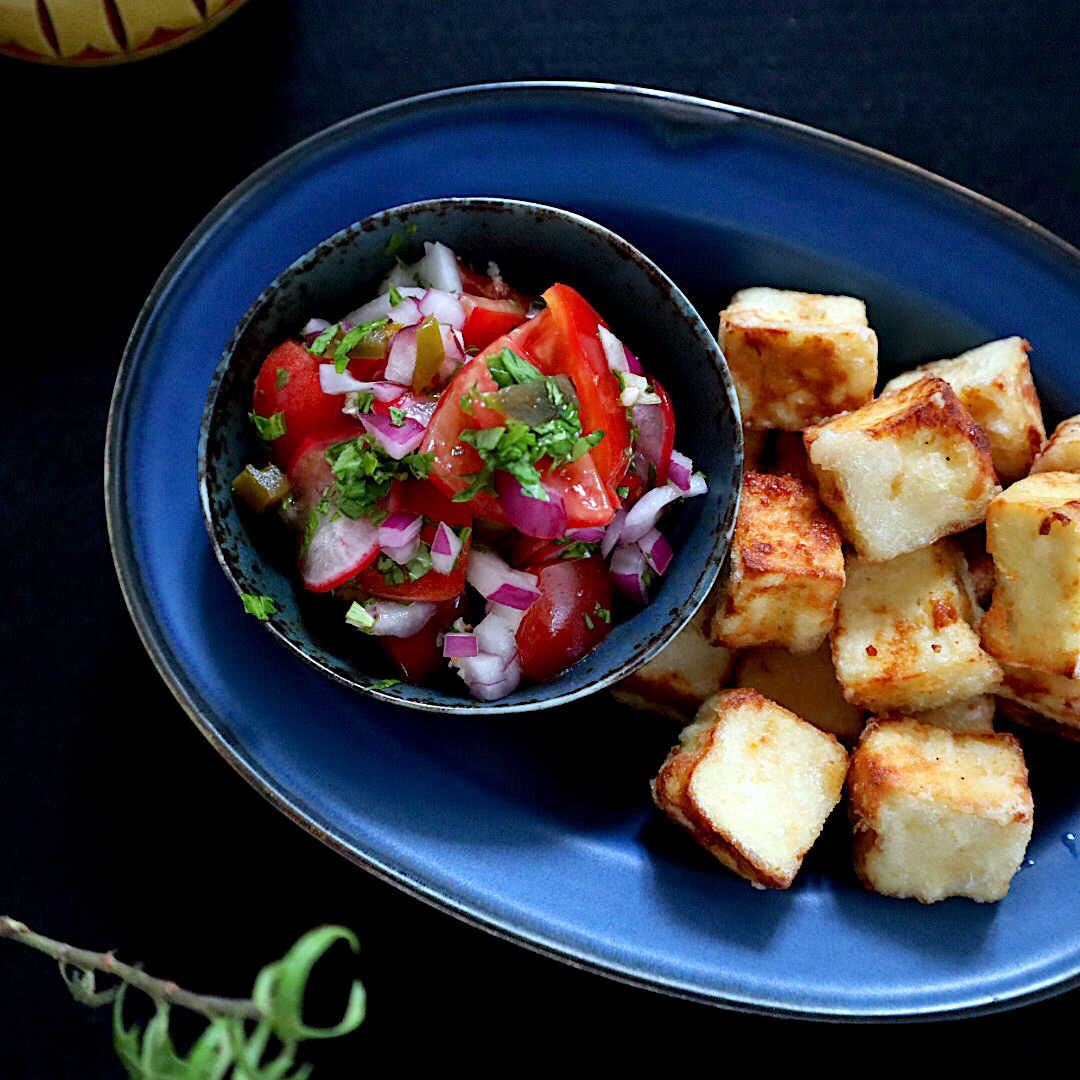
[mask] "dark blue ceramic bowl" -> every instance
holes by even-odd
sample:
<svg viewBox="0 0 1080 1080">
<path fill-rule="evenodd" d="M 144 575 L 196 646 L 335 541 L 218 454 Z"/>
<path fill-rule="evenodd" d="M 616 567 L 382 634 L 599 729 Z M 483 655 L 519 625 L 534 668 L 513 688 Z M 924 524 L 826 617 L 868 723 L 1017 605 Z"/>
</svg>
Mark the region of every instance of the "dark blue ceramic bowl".
<svg viewBox="0 0 1080 1080">
<path fill-rule="evenodd" d="M 325 674 L 365 694 L 393 703 L 435 712 L 506 713 L 560 705 L 611 685 L 655 655 L 695 613 L 714 583 L 731 539 L 742 464 L 742 445 L 737 403 L 724 359 L 708 327 L 672 281 L 637 249 L 609 230 L 577 214 L 531 202 L 463 197 L 418 201 L 372 215 L 329 238 L 283 271 L 257 298 L 237 328 L 217 367 L 203 414 L 199 442 L 199 485 L 203 516 L 218 560 L 237 592 L 271 596 L 278 611 L 265 624 L 271 634 Z M 310 316 L 337 319 L 371 297 L 396 257 L 417 258 L 423 241 L 443 241 L 467 262 L 483 265 L 495 259 L 508 283 L 537 295 L 556 280 L 579 290 L 670 393 L 677 416 L 677 445 L 709 477 L 709 494 L 681 504 L 665 529 L 677 555 L 642 612 L 616 625 L 599 647 L 563 674 L 543 684 L 526 683 L 496 703 L 475 701 L 455 678 L 435 686 L 384 683 L 393 673 L 377 648 L 344 623 L 337 601 L 305 592 L 296 575 L 292 542 L 276 520 L 258 517 L 239 504 L 231 490 L 232 478 L 259 455 L 248 421 L 254 377 L 270 348 L 298 332 Z M 409 236 L 407 246 L 387 255 L 388 240 Z"/>
</svg>

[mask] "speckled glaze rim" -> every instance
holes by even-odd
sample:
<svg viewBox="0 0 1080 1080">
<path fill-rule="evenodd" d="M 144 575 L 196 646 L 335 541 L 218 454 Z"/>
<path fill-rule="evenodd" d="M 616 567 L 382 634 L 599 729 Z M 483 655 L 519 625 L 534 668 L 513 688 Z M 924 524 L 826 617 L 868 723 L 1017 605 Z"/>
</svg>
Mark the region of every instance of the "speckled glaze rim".
<svg viewBox="0 0 1080 1080">
<path fill-rule="evenodd" d="M 384 209 L 346 227 L 294 261 L 266 287 L 244 315 L 223 352 L 208 393 L 198 441 L 198 484 L 203 517 L 216 559 L 238 595 L 263 590 L 244 564 L 246 552 L 236 552 L 219 518 L 223 510 L 231 513 L 231 503 L 222 497 L 225 480 L 210 465 L 223 388 L 241 346 L 273 306 L 276 294 L 301 288 L 306 274 L 318 268 L 320 259 L 384 234 L 403 233 L 419 219 L 425 239 L 431 220 L 462 214 L 477 217 L 477 228 L 503 219 L 574 232 L 583 241 L 594 241 L 605 255 L 651 287 L 651 296 L 672 302 L 689 339 L 695 342 L 705 361 L 698 365 L 716 378 L 718 405 L 730 419 L 727 428 L 732 437 L 730 474 L 716 479 L 722 495 L 708 495 L 708 512 L 692 507 L 697 522 L 691 530 L 695 536 L 705 530 L 710 535 L 700 567 L 676 604 L 663 585 L 641 616 L 632 616 L 628 623 L 657 625 L 627 653 L 629 642 L 621 627 L 565 673 L 539 684 L 526 684 L 505 699 L 486 701 L 468 697 L 463 686 L 457 696 L 403 682 L 387 687 L 385 678 L 367 674 L 352 657 L 337 655 L 284 617 L 272 616 L 262 624 L 279 642 L 319 671 L 356 692 L 392 705 L 444 714 L 505 715 L 558 707 L 598 692 L 625 678 L 657 654 L 693 617 L 716 581 L 730 545 L 738 504 L 743 455 L 738 399 L 722 351 L 698 312 L 664 270 L 623 237 L 581 214 L 529 200 L 472 196 L 427 199 Z M 675 541 L 678 562 L 680 544 Z"/>
<path fill-rule="evenodd" d="M 858 1011 L 838 1012 L 826 1003 L 809 1008 L 737 998 L 722 986 L 710 993 L 671 983 L 639 964 L 629 967 L 618 958 L 578 950 L 559 940 L 542 939 L 515 919 L 494 918 L 485 911 L 397 871 L 333 833 L 325 819 L 306 811 L 270 778 L 247 762 L 216 723 L 214 708 L 190 674 L 180 665 L 157 618 L 134 555 L 132 538 L 125 530 L 125 496 L 119 476 L 123 457 L 122 433 L 131 392 L 133 354 L 172 278 L 203 242 L 208 232 L 232 213 L 234 202 L 315 148 L 334 142 L 340 130 L 354 125 L 375 126 L 385 119 L 420 114 L 434 106 L 510 93 L 525 101 L 560 93 L 577 100 L 688 113 L 700 123 L 707 116 L 718 126 L 736 121 L 799 140 L 860 163 L 901 176 L 931 192 L 944 192 L 955 200 L 995 218 L 1049 254 L 1080 265 L 1080 251 L 1029 218 L 981 194 L 890 154 L 781 117 L 676 92 L 610 83 L 570 81 L 521 81 L 454 87 L 387 103 L 343 120 L 303 140 L 256 171 L 223 199 L 185 241 L 161 274 L 135 322 L 118 373 L 109 414 L 105 456 L 105 501 L 109 539 L 121 589 L 134 625 L 157 670 L 187 714 L 212 745 L 271 803 L 331 848 L 388 883 L 448 914 L 532 951 L 622 983 L 695 1002 L 770 1017 L 853 1023 L 936 1021 L 980 1016 L 1037 1003 L 1080 985 L 1080 972 L 1056 970 L 1040 981 L 1025 980 L 1026 988 L 1003 996 L 983 997 L 971 1005 L 915 1010 L 903 1003 L 869 1003 Z"/>
</svg>

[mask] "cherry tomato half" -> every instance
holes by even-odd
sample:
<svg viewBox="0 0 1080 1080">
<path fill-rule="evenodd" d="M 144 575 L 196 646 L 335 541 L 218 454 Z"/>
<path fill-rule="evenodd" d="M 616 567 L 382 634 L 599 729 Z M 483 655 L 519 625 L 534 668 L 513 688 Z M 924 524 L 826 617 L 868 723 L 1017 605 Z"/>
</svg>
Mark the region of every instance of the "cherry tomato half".
<svg viewBox="0 0 1080 1080">
<path fill-rule="evenodd" d="M 517 640 L 523 673 L 534 681 L 548 679 L 574 664 L 599 644 L 611 629 L 610 615 L 613 593 L 611 576 L 605 561 L 598 557 L 553 562 L 529 568 L 529 572 L 537 575 L 541 595 L 525 613 L 517 632 Z"/>
</svg>

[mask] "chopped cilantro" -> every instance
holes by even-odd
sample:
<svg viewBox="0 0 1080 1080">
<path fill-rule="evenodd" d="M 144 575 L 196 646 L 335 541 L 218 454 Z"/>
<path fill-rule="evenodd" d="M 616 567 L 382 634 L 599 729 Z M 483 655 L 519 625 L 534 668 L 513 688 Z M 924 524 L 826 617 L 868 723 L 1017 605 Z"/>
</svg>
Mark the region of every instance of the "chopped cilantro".
<svg viewBox="0 0 1080 1080">
<path fill-rule="evenodd" d="M 500 352 L 487 358 L 487 367 L 500 389 L 515 384 L 522 384 L 544 378 L 541 372 L 526 360 L 518 356 L 508 347 L 504 347 Z"/>
<path fill-rule="evenodd" d="M 610 610 L 602 607 L 598 601 L 594 608 L 594 613 L 598 618 L 607 623 L 611 624 L 611 614 Z"/>
<path fill-rule="evenodd" d="M 335 369 L 339 375 L 344 372 L 348 365 L 349 359 L 349 352 L 378 329 L 390 323 L 388 318 L 379 318 L 353 327 L 344 334 L 334 351 Z"/>
<path fill-rule="evenodd" d="M 357 412 L 366 414 L 371 412 L 374 405 L 375 397 L 373 391 L 357 391 L 355 394 L 355 407 Z"/>
<path fill-rule="evenodd" d="M 399 460 L 390 457 L 374 439 L 366 434 L 333 445 L 324 452 L 334 478 L 319 503 L 312 511 L 307 522 L 301 550 L 305 551 L 315 531 L 324 520 L 332 520 L 340 513 L 354 520 L 366 515 L 376 524 L 387 515 L 376 504 L 389 493 L 393 481 L 411 476 L 418 479 L 426 478 L 432 466 L 433 454 L 410 453 Z"/>
<path fill-rule="evenodd" d="M 374 625 L 375 619 L 367 609 L 357 601 L 353 601 L 347 611 L 345 617 L 347 623 L 360 629 L 366 632 Z"/>
<path fill-rule="evenodd" d="M 432 568 L 432 563 L 429 545 L 422 542 L 415 556 L 405 564 L 399 564 L 385 554 L 380 554 L 376 563 L 376 567 L 382 575 L 387 584 L 399 585 L 416 580 L 426 575 Z"/>
<path fill-rule="evenodd" d="M 625 499 L 629 494 L 629 487 L 624 485 L 616 487 L 615 492 L 621 499 Z"/>
<path fill-rule="evenodd" d="M 322 355 L 337 332 L 339 328 L 338 324 L 332 324 L 325 329 L 308 347 L 309 352 L 317 356 Z"/>
<path fill-rule="evenodd" d="M 403 298 L 398 289 L 392 284 L 388 288 L 391 304 L 395 306 L 402 302 Z"/>
<path fill-rule="evenodd" d="M 454 496 L 454 501 L 465 502 L 481 491 L 494 491 L 494 473 L 498 470 L 508 472 L 518 480 L 527 496 L 546 502 L 549 498 L 536 464 L 543 458 L 549 458 L 552 468 L 575 461 L 605 437 L 602 431 L 583 433 L 572 385 L 564 376 L 544 376 L 529 362 L 519 357 L 508 347 L 487 359 L 488 368 L 500 389 L 485 396 L 485 404 L 504 413 L 506 424 L 482 429 L 465 428 L 460 434 L 460 440 L 477 449 L 483 464 L 481 470 L 467 477 L 471 481 L 468 488 Z M 472 399 L 464 394 L 460 401 L 462 410 L 472 414 Z M 521 395 L 515 388 L 527 385 L 536 388 Z"/>
<path fill-rule="evenodd" d="M 400 408 L 391 406 L 389 409 L 389 415 L 392 426 L 403 426 L 407 417 L 405 410 Z"/>
<path fill-rule="evenodd" d="M 590 631 L 594 629 L 594 623 L 589 613 L 583 613 L 583 619 L 587 627 Z"/>
<path fill-rule="evenodd" d="M 280 411 L 268 417 L 264 417 L 254 412 L 248 414 L 260 438 L 270 441 L 280 437 L 286 433 L 285 413 Z"/>
<path fill-rule="evenodd" d="M 376 682 L 369 684 L 369 689 L 385 689 L 399 684 L 403 681 L 398 678 L 387 678 Z"/>
<path fill-rule="evenodd" d="M 276 389 L 282 389 L 290 382 L 290 374 L 288 370 L 282 367 L 278 367 L 276 370 Z"/>
<path fill-rule="evenodd" d="M 562 547 L 558 558 L 568 560 L 590 558 L 599 547 L 599 543 L 589 543 L 581 541 L 563 541 L 555 540 L 556 545 Z"/>
<path fill-rule="evenodd" d="M 277 608 L 273 599 L 268 596 L 243 593 L 241 597 L 246 612 L 253 615 L 261 621 L 267 621 L 269 617 L 277 612 Z"/>
<path fill-rule="evenodd" d="M 404 245 L 404 236 L 399 233 L 395 233 L 390 238 L 384 247 L 384 254 L 388 256 L 393 256 Z"/>
</svg>

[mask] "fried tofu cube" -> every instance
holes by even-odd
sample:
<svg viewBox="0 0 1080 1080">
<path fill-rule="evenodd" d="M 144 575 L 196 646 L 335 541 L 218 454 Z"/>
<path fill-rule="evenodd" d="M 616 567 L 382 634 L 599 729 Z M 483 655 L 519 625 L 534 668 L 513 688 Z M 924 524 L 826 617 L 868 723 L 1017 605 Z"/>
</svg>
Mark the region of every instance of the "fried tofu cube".
<svg viewBox="0 0 1080 1080">
<path fill-rule="evenodd" d="M 688 624 L 653 658 L 611 688 L 610 693 L 617 701 L 634 709 L 654 712 L 683 723 L 692 719 L 701 703 L 726 684 L 733 668 L 736 653 L 712 642 L 705 632 L 715 603 L 711 595 Z"/>
<path fill-rule="evenodd" d="M 844 744 L 853 744 L 861 732 L 864 722 L 864 711 L 845 700 L 835 673 L 829 644 L 825 641 L 816 651 L 799 655 L 777 648 L 755 648 L 746 650 L 737 657 L 731 679 L 731 686 L 753 689 L 821 729 L 834 735 Z"/>
<path fill-rule="evenodd" d="M 910 385 L 926 375 L 938 376 L 948 382 L 963 405 L 987 435 L 995 470 L 1002 483 L 1007 484 L 1027 474 L 1045 438 L 1045 431 L 1040 402 L 1032 376 L 1028 356 L 1030 344 L 1018 336 L 989 342 L 953 358 L 930 362 L 890 380 L 883 388 L 883 394 Z"/>
<path fill-rule="evenodd" d="M 1065 419 L 1057 426 L 1049 439 L 1036 456 L 1030 470 L 1031 474 L 1052 471 L 1080 472 L 1080 415 Z"/>
<path fill-rule="evenodd" d="M 947 381 L 928 376 L 905 388 L 879 397 L 866 406 L 804 431 L 804 441 L 822 500 L 835 516 L 845 537 L 865 560 L 885 561 L 982 522 L 991 499 L 1000 491 L 986 436 L 963 407 Z"/>
<path fill-rule="evenodd" d="M 991 733 L 995 730 L 994 723 L 997 710 L 997 702 L 994 694 L 980 694 L 941 707 L 912 714 L 910 718 L 923 723 L 944 727 L 954 731 L 976 733 Z"/>
<path fill-rule="evenodd" d="M 901 712 L 906 714 L 936 708 L 994 691 L 1001 680 L 1000 667 L 982 647 L 974 625 L 976 614 L 966 562 L 957 544 L 947 539 L 883 563 L 873 563 L 853 555 L 847 566 L 847 582 L 837 604 L 837 617 L 831 640 L 836 674 L 847 700 L 874 713 Z"/>
<path fill-rule="evenodd" d="M 720 315 L 718 338 L 736 387 L 744 424 L 750 428 L 798 431 L 842 411 L 857 408 L 871 399 L 877 381 L 877 334 L 868 326 L 865 304 L 857 298 L 754 286 L 737 292 Z"/>
<path fill-rule="evenodd" d="M 1025 666 L 1002 663 L 1003 681 L 997 692 L 999 705 L 1008 718 L 1034 728 L 1055 733 L 1074 740 L 1080 740 L 1080 679 L 1049 673 Z"/>
<path fill-rule="evenodd" d="M 983 644 L 999 661 L 1072 678 L 1080 677 L 1080 475 L 1066 472 L 1042 472 L 1017 481 L 991 502 L 986 523 L 987 549 L 994 558 L 996 581 L 991 606 L 981 624 Z"/>
<path fill-rule="evenodd" d="M 758 888 L 786 889 L 791 885 L 803 860 L 841 796 L 847 768 L 847 753 L 835 738 L 749 688 L 721 691 L 703 703 L 694 722 L 686 727 L 651 785 L 655 804 L 722 863 Z"/>
<path fill-rule="evenodd" d="M 748 473 L 744 477 L 741 501 L 721 593 L 708 631 L 712 641 L 732 649 L 771 644 L 798 652 L 814 651 L 825 638 L 833 622 L 836 601 L 844 582 L 844 563 L 840 535 L 830 515 L 824 510 L 812 486 L 793 477 Z"/>
<path fill-rule="evenodd" d="M 1033 805 L 1021 743 L 1008 733 L 982 734 L 960 733 L 910 720 L 871 720 L 853 753 L 847 782 L 848 808 L 854 829 L 855 871 L 865 887 L 888 896 L 914 898 L 929 904 L 951 896 L 964 896 L 983 903 L 1002 899 L 1023 860 L 1032 833 Z"/>
</svg>

